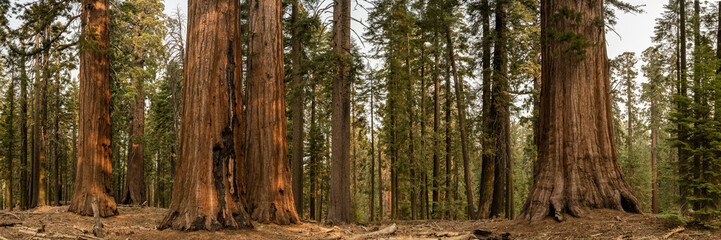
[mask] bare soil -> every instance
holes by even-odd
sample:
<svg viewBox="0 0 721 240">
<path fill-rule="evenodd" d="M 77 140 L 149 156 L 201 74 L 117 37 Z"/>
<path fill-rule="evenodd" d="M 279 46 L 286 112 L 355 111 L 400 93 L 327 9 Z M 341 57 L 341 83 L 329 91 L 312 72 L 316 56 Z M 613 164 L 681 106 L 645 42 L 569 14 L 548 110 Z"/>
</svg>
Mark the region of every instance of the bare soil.
<svg viewBox="0 0 721 240">
<path fill-rule="evenodd" d="M 369 237 L 373 239 L 666 239 L 721 239 L 721 231 L 689 227 L 681 228 L 673 221 L 660 218 L 651 214 L 631 214 L 610 210 L 597 210 L 582 218 L 569 218 L 561 223 L 548 219 L 533 223 L 522 221 L 496 220 L 464 221 L 405 221 L 329 226 L 306 222 L 302 224 L 283 226 L 254 223 L 254 229 L 187 232 L 171 230 L 157 230 L 156 227 L 166 214 L 167 209 L 119 206 L 120 215 L 101 220 L 105 239 L 148 239 L 152 240 L 169 239 L 251 239 L 255 240 L 268 239 L 364 239 L 364 234 L 388 228 L 395 224 L 398 229 L 391 234 Z M 58 207 L 44 206 L 30 211 L 14 212 L 0 212 L 0 239 L 93 239 L 94 218 L 81 216 L 67 212 L 67 207 Z"/>
</svg>

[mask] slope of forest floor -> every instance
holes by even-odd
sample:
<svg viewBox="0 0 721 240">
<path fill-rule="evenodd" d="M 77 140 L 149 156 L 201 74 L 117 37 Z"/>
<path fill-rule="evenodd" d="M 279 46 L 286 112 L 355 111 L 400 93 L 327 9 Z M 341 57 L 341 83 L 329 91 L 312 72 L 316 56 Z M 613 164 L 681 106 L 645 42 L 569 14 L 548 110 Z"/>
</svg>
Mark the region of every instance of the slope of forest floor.
<svg viewBox="0 0 721 240">
<path fill-rule="evenodd" d="M 159 231 L 155 229 L 165 215 L 167 210 L 159 208 L 145 208 L 121 206 L 119 209 L 120 215 L 101 220 L 104 226 L 102 230 L 106 239 L 254 239 L 362 239 L 366 238 L 379 239 L 665 239 L 721 239 L 721 231 L 714 231 L 691 228 L 681 228 L 672 221 L 660 218 L 651 214 L 630 214 L 609 210 L 601 210 L 595 211 L 585 218 L 569 218 L 564 222 L 558 223 L 550 219 L 531 224 L 523 221 L 493 220 L 471 221 L 407 221 L 331 226 L 308 223 L 286 226 L 269 225 L 255 223 L 255 228 L 250 230 L 234 230 L 185 232 L 170 230 Z M 91 217 L 83 217 L 67 212 L 67 207 L 55 207 L 46 206 L 28 211 L 7 213 L 0 211 L 0 239 L 94 239 L 91 232 L 96 221 Z M 392 231 L 394 233 L 370 236 L 366 233 L 380 231 Z"/>
</svg>

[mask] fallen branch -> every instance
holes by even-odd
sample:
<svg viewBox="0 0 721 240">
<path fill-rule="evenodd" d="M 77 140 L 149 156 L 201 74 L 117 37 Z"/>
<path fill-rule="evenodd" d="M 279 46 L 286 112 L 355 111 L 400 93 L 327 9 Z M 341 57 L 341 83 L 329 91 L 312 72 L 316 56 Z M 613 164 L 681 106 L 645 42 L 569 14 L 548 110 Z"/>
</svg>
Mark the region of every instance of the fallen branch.
<svg viewBox="0 0 721 240">
<path fill-rule="evenodd" d="M 681 232 L 682 232 L 686 229 L 683 227 L 678 227 L 674 229 L 670 232 L 665 235 L 664 234 L 664 239 L 668 239 L 670 237 L 674 234 Z"/>
<path fill-rule="evenodd" d="M 25 234 L 32 235 L 33 239 L 38 238 L 60 239 L 72 239 L 93 240 L 102 240 L 102 238 L 95 237 L 86 235 L 74 235 L 58 233 L 54 233 L 50 234 L 46 233 L 40 233 L 32 230 L 24 229 L 20 229 L 19 232 Z"/>
<path fill-rule="evenodd" d="M 0 212 L 0 215 L 7 215 L 12 216 L 18 219 L 19 220 L 23 220 L 20 217 L 12 213 L 8 212 Z"/>
<path fill-rule="evenodd" d="M 392 234 L 396 232 L 397 228 L 396 224 L 394 224 L 389 227 L 381 229 L 377 231 L 364 234 L 362 234 L 350 237 L 349 240 L 359 240 L 372 238 L 376 238 L 380 236 Z"/>
<path fill-rule="evenodd" d="M 321 230 L 324 232 L 322 233 L 329 233 L 334 231 L 341 230 L 338 226 L 335 226 L 331 228 L 322 228 L 321 226 Z"/>
<path fill-rule="evenodd" d="M 0 223 L 0 227 L 11 227 L 16 225 L 20 225 L 23 223 L 21 222 L 2 222 L 4 223 Z"/>
<path fill-rule="evenodd" d="M 87 233 L 89 233 L 89 230 L 83 228 L 76 225 L 74 225 L 73 228 L 79 231 L 84 234 Z"/>
</svg>

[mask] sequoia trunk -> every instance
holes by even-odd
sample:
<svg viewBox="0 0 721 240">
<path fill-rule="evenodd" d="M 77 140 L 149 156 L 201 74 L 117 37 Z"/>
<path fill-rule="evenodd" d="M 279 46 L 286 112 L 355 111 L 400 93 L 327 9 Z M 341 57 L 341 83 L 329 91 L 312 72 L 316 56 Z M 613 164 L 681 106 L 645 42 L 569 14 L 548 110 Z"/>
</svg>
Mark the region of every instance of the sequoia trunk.
<svg viewBox="0 0 721 240">
<path fill-rule="evenodd" d="M 130 141 L 128 156 L 128 160 L 127 173 L 124 194 L 121 202 L 125 204 L 142 204 L 146 201 L 144 161 L 144 142 L 143 144 L 145 121 L 145 99 L 143 85 L 143 76 L 138 76 L 139 72 L 134 74 L 132 82 L 136 89 L 135 104 L 133 108 L 133 117 L 131 122 Z M 136 60 L 135 67 L 139 69 L 143 68 L 142 60 Z M 139 57 L 142 54 L 138 50 L 136 45 L 136 53 Z"/>
<path fill-rule="evenodd" d="M 252 218 L 261 223 L 271 223 L 282 224 L 298 223 L 299 219 L 295 208 L 288 163 L 286 108 L 284 81 L 282 22 L 281 21 L 282 9 L 281 0 L 251 0 L 249 6 L 249 55 L 247 88 L 246 160 L 247 206 Z"/>
<path fill-rule="evenodd" d="M 80 81 L 78 102 L 79 106 L 78 153 L 74 191 L 68 211 L 82 215 L 93 216 L 95 207 L 99 216 L 106 217 L 118 214 L 113 196 L 112 184 L 111 145 L 110 96 L 109 21 L 109 0 L 84 0 L 82 6 L 82 33 L 86 41 L 90 42 L 96 47 L 82 49 L 80 56 Z"/>
<path fill-rule="evenodd" d="M 588 210 L 596 208 L 607 208 L 637 213 L 641 212 L 640 205 L 623 175 L 617 158 L 609 94 L 610 90 L 609 69 L 605 40 L 605 25 L 593 23 L 603 19 L 603 0 L 591 3 L 568 0 L 542 0 L 541 11 L 542 36 L 545 36 L 542 47 L 542 82 L 540 114 L 540 139 L 534 185 L 530 191 L 521 218 L 535 221 L 550 215 L 562 221 L 564 212 L 579 217 L 584 215 Z M 573 34 L 584 43 L 584 48 L 567 48 L 572 44 L 559 37 L 558 33 Z M 575 12 L 580 18 L 574 19 L 563 16 L 556 17 L 561 10 Z"/>
<path fill-rule="evenodd" d="M 242 114 L 240 88 L 242 88 L 241 58 L 240 7 L 237 1 L 222 0 L 202 1 L 190 0 L 188 16 L 188 45 L 187 60 L 184 72 L 182 116 L 178 163 L 169 211 L 159 228 L 172 228 L 178 230 L 213 230 L 221 228 L 243 228 L 251 226 L 250 222 L 240 197 L 242 193 L 237 182 L 238 163 L 243 161 L 242 155 L 236 153 L 238 132 L 243 130 L 237 128 L 238 114 Z"/>
</svg>

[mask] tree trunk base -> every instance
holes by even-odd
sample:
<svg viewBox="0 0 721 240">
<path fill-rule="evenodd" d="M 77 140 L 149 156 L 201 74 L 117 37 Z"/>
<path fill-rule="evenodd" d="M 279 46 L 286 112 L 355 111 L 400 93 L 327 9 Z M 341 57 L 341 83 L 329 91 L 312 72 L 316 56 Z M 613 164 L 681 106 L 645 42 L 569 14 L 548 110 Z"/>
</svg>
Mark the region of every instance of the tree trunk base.
<svg viewBox="0 0 721 240">
<path fill-rule="evenodd" d="M 295 224 L 300 223 L 298 216 L 295 212 L 295 209 L 291 210 L 290 208 L 280 209 L 277 208 L 276 204 L 271 202 L 271 203 L 260 204 L 260 206 L 256 206 L 253 210 L 251 214 L 253 220 L 263 223 L 274 223 L 280 225 L 284 225 Z"/>
<path fill-rule="evenodd" d="M 547 172 L 540 174 L 537 180 L 547 176 L 548 181 L 540 181 L 533 188 L 525 204 L 523 212 L 520 216 L 523 220 L 536 221 L 550 216 L 559 221 L 565 220 L 563 214 L 567 213 L 575 217 L 584 217 L 587 212 L 593 209 L 607 208 L 632 213 L 642 213 L 642 209 L 638 200 L 633 194 L 630 186 L 621 178 L 606 178 L 610 176 L 620 176 L 620 173 L 610 174 L 603 174 L 604 170 L 596 169 L 595 171 L 587 172 L 586 176 L 574 176 L 575 182 L 563 180 L 562 174 Z M 609 172 L 621 171 L 616 168 L 604 171 Z M 583 172 L 579 170 L 575 173 Z"/>
<path fill-rule="evenodd" d="M 198 213 L 185 212 L 183 213 L 176 211 L 169 213 L 158 227 L 158 229 L 164 229 L 171 228 L 176 230 L 187 231 L 207 230 L 214 231 L 224 228 L 233 229 L 238 229 L 253 228 L 252 224 L 245 213 L 233 214 L 228 211 L 221 211 L 217 212 L 217 216 L 204 216 Z"/>
<path fill-rule="evenodd" d="M 93 199 L 98 199 L 97 204 L 98 209 L 97 209 L 99 216 L 104 218 L 113 216 L 118 215 L 117 207 L 115 202 L 113 198 L 107 195 L 96 197 L 93 196 L 89 193 L 79 193 L 75 195 L 68 209 L 68 211 L 84 216 L 94 216 L 93 203 Z"/>
</svg>

